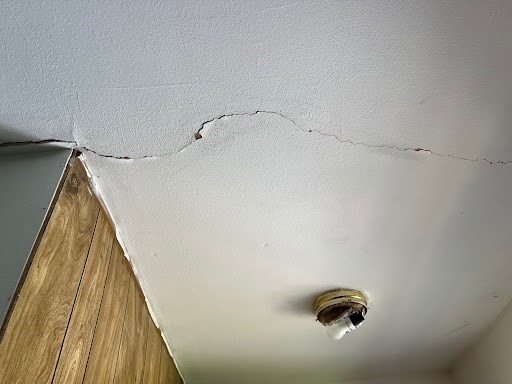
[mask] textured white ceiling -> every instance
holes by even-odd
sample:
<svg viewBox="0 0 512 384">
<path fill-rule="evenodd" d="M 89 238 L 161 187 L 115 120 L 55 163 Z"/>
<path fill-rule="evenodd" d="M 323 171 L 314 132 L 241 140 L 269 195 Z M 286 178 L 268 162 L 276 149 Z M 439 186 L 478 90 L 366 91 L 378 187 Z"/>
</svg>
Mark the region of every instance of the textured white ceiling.
<svg viewBox="0 0 512 384">
<path fill-rule="evenodd" d="M 187 382 L 275 382 L 336 383 L 348 378 L 442 370 L 491 322 L 512 296 L 512 203 L 512 132 L 510 128 L 512 79 L 512 2 L 473 1 L 433 2 L 292 1 L 122 2 L 2 2 L 0 16 L 0 141 L 67 140 L 83 149 L 87 165 L 109 210 Z M 368 319 L 360 330 L 336 343 L 328 339 L 309 311 L 310 300 L 319 290 L 345 285 L 367 291 L 372 301 Z"/>
</svg>

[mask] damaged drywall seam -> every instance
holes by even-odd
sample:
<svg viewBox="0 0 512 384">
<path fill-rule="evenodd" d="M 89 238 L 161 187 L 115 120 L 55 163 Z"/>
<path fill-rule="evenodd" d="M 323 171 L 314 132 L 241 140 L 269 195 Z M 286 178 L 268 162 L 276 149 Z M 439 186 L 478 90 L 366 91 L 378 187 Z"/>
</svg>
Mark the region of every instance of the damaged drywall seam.
<svg viewBox="0 0 512 384">
<path fill-rule="evenodd" d="M 512 160 L 502 161 L 504 160 L 489 160 L 486 158 L 470 158 L 449 154 L 445 154 L 437 152 L 432 151 L 432 150 L 419 147 L 400 147 L 395 145 L 383 144 L 371 144 L 364 142 L 360 142 L 347 139 L 343 140 L 338 138 L 336 135 L 323 133 L 319 131 L 315 130 L 311 130 L 308 132 L 315 132 L 323 136 L 332 137 L 341 143 L 354 145 L 355 146 L 362 146 L 368 148 L 385 148 L 398 151 L 405 152 L 423 152 L 428 153 L 434 156 L 452 159 L 457 160 L 481 163 L 486 163 L 490 165 L 507 165 L 512 164 Z"/>
<path fill-rule="evenodd" d="M 201 131 L 208 125 L 221 120 L 232 117 L 241 116 L 254 116 L 260 114 L 267 114 L 276 115 L 287 120 L 293 124 L 293 125 L 302 130 L 296 123 L 293 119 L 290 118 L 279 112 L 262 110 L 258 110 L 248 113 L 237 113 L 227 114 L 221 115 L 217 117 L 206 121 L 202 123 L 198 131 L 193 135 L 196 140 L 202 138 Z"/>
<path fill-rule="evenodd" d="M 99 186 L 96 182 L 91 171 L 90 171 L 83 155 L 78 156 L 78 158 L 82 163 L 86 171 L 92 192 L 98 200 L 102 208 L 109 219 L 113 227 L 114 227 L 116 239 L 123 251 L 123 253 L 129 264 L 138 283 L 143 295 L 148 311 L 153 322 L 158 329 L 170 356 L 173 360 L 176 368 L 184 384 L 187 384 L 179 366 L 176 359 L 172 351 L 169 343 L 156 317 L 156 315 L 146 293 L 146 292 L 142 277 L 138 270 L 133 263 L 128 253 L 127 248 L 121 237 L 117 226 L 114 221 L 113 216 L 107 206 L 101 194 Z"/>
<path fill-rule="evenodd" d="M 264 110 L 257 110 L 253 112 L 244 112 L 221 115 L 203 122 L 198 130 L 194 133 L 189 142 L 176 151 L 168 154 L 158 155 L 150 155 L 135 157 L 108 155 L 101 153 L 85 146 L 78 145 L 78 141 L 75 136 L 75 141 L 67 141 L 55 139 L 51 139 L 36 141 L 29 141 L 9 143 L 0 143 L 0 147 L 9 145 L 30 144 L 52 144 L 58 146 L 63 146 L 94 154 L 100 157 L 118 160 L 132 160 L 153 159 L 169 157 L 173 156 L 183 151 L 197 141 L 203 138 L 203 132 L 208 126 L 217 122 L 231 117 L 248 116 L 253 116 L 261 114 L 274 115 L 278 116 L 292 123 L 298 129 L 303 132 L 310 133 L 315 133 L 325 137 L 333 138 L 340 143 L 369 148 L 382 148 L 404 152 L 421 152 L 428 153 L 434 156 L 456 160 L 480 163 L 485 163 L 491 165 L 508 165 L 512 164 L 512 160 L 490 160 L 486 158 L 472 158 L 436 152 L 432 150 L 419 147 L 402 147 L 390 144 L 376 144 L 348 139 L 343 139 L 335 134 L 326 133 L 322 131 L 313 129 L 303 129 L 291 118 L 279 112 Z M 72 133 L 75 135 L 75 128 Z"/>
</svg>

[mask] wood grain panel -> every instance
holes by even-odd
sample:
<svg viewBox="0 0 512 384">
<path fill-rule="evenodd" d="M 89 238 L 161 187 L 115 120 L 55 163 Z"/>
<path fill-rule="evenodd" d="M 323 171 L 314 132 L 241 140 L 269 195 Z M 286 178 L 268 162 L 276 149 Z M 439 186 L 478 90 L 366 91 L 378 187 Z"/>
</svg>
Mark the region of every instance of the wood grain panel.
<svg viewBox="0 0 512 384">
<path fill-rule="evenodd" d="M 158 383 L 159 381 L 161 351 L 164 346 L 160 333 L 158 329 L 153 323 L 150 317 L 149 313 L 147 313 L 147 318 L 148 316 L 150 322 L 149 327 L 147 341 L 145 362 L 143 383 L 148 384 Z"/>
<path fill-rule="evenodd" d="M 162 348 L 161 352 L 160 367 L 159 379 L 158 383 L 161 384 L 168 384 L 172 383 L 171 370 L 170 370 L 168 353 L 167 353 L 165 345 L 163 345 Z"/>
<path fill-rule="evenodd" d="M 81 165 L 77 160 L 68 174 L 22 287 L 0 346 L 0 383 L 49 383 L 52 379 L 53 375 L 84 267 L 100 206 L 89 189 L 88 181 Z"/>
<path fill-rule="evenodd" d="M 181 378 L 181 376 L 176 366 L 175 362 L 173 358 L 167 354 L 168 358 L 168 363 L 170 367 L 172 381 L 170 381 L 174 384 L 183 384 L 183 382 Z"/>
<path fill-rule="evenodd" d="M 142 383 L 144 371 L 145 351 L 147 344 L 148 319 L 145 315 L 146 309 L 145 302 L 136 284 L 131 284 L 128 296 L 125 314 L 122 337 L 116 367 L 115 383 Z"/>
<path fill-rule="evenodd" d="M 115 232 L 108 217 L 90 191 L 86 173 L 81 163 L 76 161 L 68 172 L 44 232 L 39 236 L 40 241 L 22 287 L 18 289 L 20 293 L 0 344 L 0 383 L 123 383 L 182 383 L 181 379 L 158 330 L 151 318 L 141 289 L 128 261 L 115 237 Z"/>
<path fill-rule="evenodd" d="M 101 210 L 98 220 L 79 289 L 77 299 L 73 310 L 60 357 L 57 366 L 54 383 L 82 383 L 97 321 L 106 280 L 114 238 L 114 234 L 105 213 Z"/>
<path fill-rule="evenodd" d="M 113 249 L 109 271 L 94 337 L 84 379 L 84 383 L 112 383 L 114 379 L 116 367 L 123 327 L 126 306 L 130 283 L 130 276 L 127 270 L 129 268 L 119 245 L 115 244 Z"/>
<path fill-rule="evenodd" d="M 181 384 L 182 382 L 181 378 L 177 370 L 172 358 L 169 354 L 164 342 L 162 346 L 160 368 L 159 383 L 166 384 Z"/>
</svg>

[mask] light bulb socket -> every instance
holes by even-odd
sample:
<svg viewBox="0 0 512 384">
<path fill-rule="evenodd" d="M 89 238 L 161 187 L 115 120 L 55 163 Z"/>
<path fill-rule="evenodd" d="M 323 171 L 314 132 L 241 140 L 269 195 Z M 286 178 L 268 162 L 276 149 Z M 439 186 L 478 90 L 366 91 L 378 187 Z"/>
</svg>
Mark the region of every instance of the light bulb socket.
<svg viewBox="0 0 512 384">
<path fill-rule="evenodd" d="M 329 326 L 338 323 L 349 316 L 354 327 L 358 327 L 364 320 L 364 316 L 367 312 L 367 298 L 361 291 L 350 289 L 341 288 L 324 292 L 315 299 L 313 305 L 313 312 L 319 322 L 325 326 Z"/>
</svg>

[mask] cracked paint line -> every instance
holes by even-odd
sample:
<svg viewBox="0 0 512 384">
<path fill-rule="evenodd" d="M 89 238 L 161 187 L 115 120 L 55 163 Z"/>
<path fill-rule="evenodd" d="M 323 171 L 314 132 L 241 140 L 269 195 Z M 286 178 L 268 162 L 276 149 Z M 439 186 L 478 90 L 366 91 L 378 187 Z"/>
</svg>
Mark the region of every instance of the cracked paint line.
<svg viewBox="0 0 512 384">
<path fill-rule="evenodd" d="M 341 144 L 345 144 L 370 148 L 377 148 L 403 152 L 420 152 L 427 153 L 434 156 L 455 160 L 465 161 L 479 163 L 485 163 L 491 165 L 508 165 L 512 164 L 512 160 L 490 160 L 486 158 L 472 158 L 459 156 L 447 153 L 442 153 L 429 149 L 418 147 L 402 147 L 391 144 L 376 144 L 348 139 L 343 139 L 337 135 L 323 132 L 315 129 L 305 129 L 301 127 L 291 118 L 277 111 L 259 110 L 252 112 L 237 112 L 229 114 L 224 114 L 214 118 L 204 121 L 199 128 L 193 135 L 189 142 L 177 151 L 172 153 L 157 156 L 149 155 L 137 157 L 117 156 L 101 153 L 88 147 L 79 145 L 77 141 L 67 141 L 55 139 L 48 139 L 36 141 L 29 141 L 0 143 L 0 147 L 5 146 L 29 144 L 50 144 L 59 146 L 63 146 L 91 153 L 104 158 L 108 158 L 118 160 L 137 160 L 161 158 L 171 157 L 185 150 L 197 141 L 204 138 L 206 131 L 214 127 L 216 122 L 228 119 L 234 117 L 249 117 L 259 115 L 274 115 L 284 119 L 289 122 L 300 131 L 308 133 L 315 133 L 325 137 L 333 138 Z"/>
</svg>

